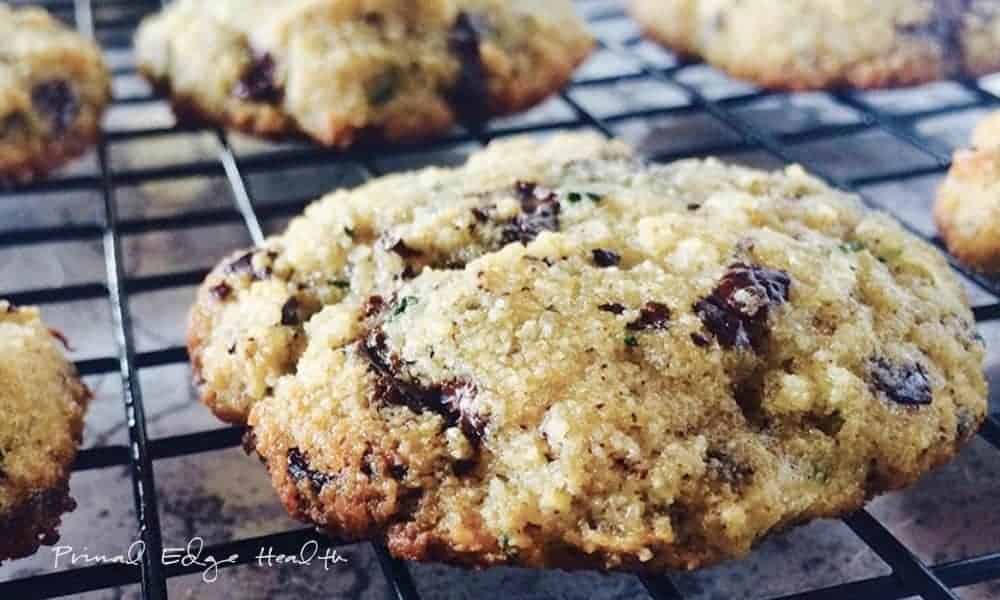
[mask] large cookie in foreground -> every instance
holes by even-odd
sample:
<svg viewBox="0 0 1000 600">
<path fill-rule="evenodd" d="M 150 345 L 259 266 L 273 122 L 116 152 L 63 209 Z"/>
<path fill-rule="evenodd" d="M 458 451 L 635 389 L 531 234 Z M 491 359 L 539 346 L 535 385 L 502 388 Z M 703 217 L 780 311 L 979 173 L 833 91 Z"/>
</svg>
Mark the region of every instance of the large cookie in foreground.
<svg viewBox="0 0 1000 600">
<path fill-rule="evenodd" d="M 275 2 L 268 0 L 180 0 L 143 23 L 135 39 L 139 68 L 158 86 L 168 90 L 180 115 L 222 123 L 252 133 L 273 137 L 302 133 L 325 145 L 345 147 L 364 137 L 393 141 L 419 140 L 445 132 L 457 121 L 479 121 L 491 115 L 521 111 L 564 87 L 576 66 L 589 54 L 593 42 L 568 0 L 537 2 L 530 0 L 298 0 Z"/>
<path fill-rule="evenodd" d="M 396 557 L 467 564 L 610 568 L 649 571 L 700 566 L 744 554 L 762 536 L 797 522 L 848 513 L 877 493 L 905 486 L 952 457 L 977 428 L 987 407 L 982 345 L 961 287 L 939 253 L 884 215 L 867 212 L 856 198 L 831 189 L 797 168 L 771 174 L 706 160 L 654 166 L 634 160 L 625 146 L 587 135 L 560 135 L 542 143 L 523 138 L 495 143 L 460 168 L 395 175 L 327 196 L 258 250 L 236 254 L 207 277 L 191 316 L 190 348 L 206 400 L 221 416 L 238 421 L 249 413 L 250 445 L 264 460 L 289 512 L 339 537 L 384 539 Z"/>
<path fill-rule="evenodd" d="M 679 53 L 698 57 L 730 73 L 769 88 L 798 90 L 846 87 L 877 88 L 913 85 L 947 78 L 973 77 L 1000 70 L 1000 2 L 987 0 L 630 0 L 631 11 L 646 33 Z"/>
<path fill-rule="evenodd" d="M 63 356 L 57 345 L 57 335 L 45 328 L 35 308 L 16 308 L 0 299 L 0 561 L 32 554 L 43 544 L 50 545 L 59 540 L 57 529 L 63 513 L 76 507 L 67 490 L 70 472 L 80 442 L 83 415 L 89 396 L 75 369 Z"/>
<path fill-rule="evenodd" d="M 92 42 L 61 24 L 40 8 L 13 9 L 0 2 L 0 146 L 0 183 L 7 181 L 24 182 L 44 174 L 83 152 L 99 136 L 101 115 L 110 98 L 110 76 L 104 64 L 99 48 Z"/>
<path fill-rule="evenodd" d="M 990 273 L 1000 273 L 1000 111 L 984 119 L 977 127 L 973 135 L 972 148 L 958 150 L 955 154 L 952 166 L 938 194 L 934 212 L 936 223 L 949 250 L 964 263 L 978 270 Z"/>
</svg>

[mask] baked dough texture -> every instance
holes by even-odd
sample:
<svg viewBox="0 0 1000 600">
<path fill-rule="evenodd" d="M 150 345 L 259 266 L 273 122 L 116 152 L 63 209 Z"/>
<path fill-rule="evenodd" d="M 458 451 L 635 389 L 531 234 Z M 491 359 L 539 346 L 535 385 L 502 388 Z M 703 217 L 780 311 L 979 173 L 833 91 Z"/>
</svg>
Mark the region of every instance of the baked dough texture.
<svg viewBox="0 0 1000 600">
<path fill-rule="evenodd" d="M 939 191 L 934 214 L 940 232 L 950 252 L 963 262 L 976 269 L 990 273 L 1000 273 L 1000 111 L 986 118 L 975 130 L 971 148 L 957 151 L 948 175 Z"/>
<path fill-rule="evenodd" d="M 81 438 L 83 416 L 90 393 L 81 382 L 73 365 L 66 360 L 57 345 L 58 334 L 47 329 L 41 321 L 37 309 L 28 307 L 17 308 L 0 299 L 0 561 L 32 554 L 42 545 L 52 545 L 59 540 L 57 529 L 63 513 L 76 507 L 69 495 L 68 486 L 70 472 Z"/>
<path fill-rule="evenodd" d="M 14 9 L 0 2 L 0 146 L 0 182 L 25 182 L 43 175 L 82 153 L 100 134 L 100 122 L 103 111 L 111 96 L 110 76 L 104 64 L 100 50 L 95 44 L 61 24 L 40 8 Z"/>
<path fill-rule="evenodd" d="M 948 78 L 977 76 L 1000 70 L 1000 4 L 992 0 L 630 0 L 630 10 L 648 35 L 681 54 L 698 57 L 734 75 L 764 87 L 785 90 L 827 89 L 840 87 L 879 88 L 913 85 Z"/>
<path fill-rule="evenodd" d="M 322 198 L 261 247 L 232 255 L 207 277 L 192 311 L 188 344 L 204 401 L 224 419 L 251 425 L 247 446 L 264 460 L 281 499 L 292 514 L 344 539 L 383 539 L 396 557 L 471 565 L 620 569 L 649 572 L 693 568 L 744 555 L 763 536 L 799 522 L 849 513 L 876 494 L 905 486 L 952 457 L 976 430 L 986 411 L 983 346 L 960 284 L 936 249 L 795 166 L 772 174 L 704 159 L 652 166 L 635 159 L 626 145 L 587 134 L 560 134 L 544 141 L 522 138 L 497 141 L 460 167 L 393 175 Z"/>
<path fill-rule="evenodd" d="M 176 110 L 182 117 L 215 122 L 271 138 L 303 133 L 323 145 L 345 147 L 363 139 L 410 141 L 432 137 L 448 130 L 457 121 L 478 122 L 491 115 L 515 112 L 530 107 L 563 87 L 578 64 L 590 53 L 593 42 L 569 0 L 538 2 L 531 0 L 237 0 L 180 0 L 143 23 L 135 39 L 139 68 L 158 86 L 170 93 Z"/>
</svg>

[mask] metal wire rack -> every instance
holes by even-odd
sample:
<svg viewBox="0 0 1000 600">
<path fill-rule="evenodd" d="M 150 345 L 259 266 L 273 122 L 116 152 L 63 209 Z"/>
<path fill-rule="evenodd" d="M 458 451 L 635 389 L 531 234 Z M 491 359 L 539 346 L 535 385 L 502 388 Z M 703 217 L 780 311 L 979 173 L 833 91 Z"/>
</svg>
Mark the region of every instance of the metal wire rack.
<svg viewBox="0 0 1000 600">
<path fill-rule="evenodd" d="M 375 157 L 436 150 L 446 144 L 484 143 L 495 137 L 528 132 L 540 133 L 563 128 L 590 128 L 615 136 L 615 125 L 629 120 L 700 114 L 714 119 L 731 133 L 723 142 L 695 143 L 681 150 L 651 153 L 652 160 L 670 160 L 683 156 L 755 151 L 768 154 L 780 162 L 799 162 L 834 185 L 850 190 L 942 173 L 950 166 L 950 152 L 921 134 L 914 125 L 920 119 L 966 110 L 1000 107 L 1000 97 L 973 80 L 957 82 L 969 96 L 961 102 L 900 114 L 869 101 L 863 94 L 835 92 L 828 99 L 861 115 L 860 121 L 782 132 L 747 118 L 739 109 L 775 94 L 753 89 L 716 99 L 689 81 L 688 74 L 700 64 L 650 59 L 638 35 L 601 36 L 600 52 L 620 58 L 621 70 L 579 78 L 560 96 L 572 113 L 564 117 L 494 129 L 462 131 L 439 141 L 403 148 L 368 148 L 339 152 L 315 148 L 280 149 L 244 157 L 235 152 L 227 132 L 212 131 L 222 149 L 214 160 L 194 160 L 128 170 L 114 169 L 108 155 L 113 144 L 173 134 L 179 127 L 109 130 L 97 150 L 97 174 L 63 176 L 4 191 L 0 195 L 87 190 L 100 194 L 102 214 L 98 222 L 27 229 L 5 223 L 0 230 L 0 248 L 72 240 L 102 240 L 106 274 L 105 281 L 16 291 L 6 296 L 17 304 L 43 304 L 105 298 L 110 301 L 117 355 L 80 361 L 77 366 L 83 375 L 119 374 L 123 383 L 122 399 L 128 419 L 128 444 L 93 447 L 82 451 L 74 468 L 78 471 L 123 466 L 130 470 L 138 530 L 148 550 L 141 565 L 103 564 L 0 582 L 0 599 L 52 598 L 139 583 L 145 600 L 167 599 L 166 580 L 198 571 L 198 566 L 164 565 L 157 559 L 163 546 L 154 473 L 155 461 L 238 446 L 243 432 L 238 428 L 224 428 L 156 439 L 147 434 L 143 395 L 137 372 L 142 368 L 185 363 L 188 356 L 181 346 L 141 352 L 136 349 L 129 294 L 196 285 L 206 272 L 195 270 L 148 276 L 128 276 L 123 266 L 123 233 L 176 230 L 206 222 L 242 221 L 253 242 L 263 240 L 262 219 L 291 214 L 303 206 L 258 206 L 247 182 L 250 175 L 292 165 L 355 164 L 369 177 L 381 173 Z M 954 589 L 1000 579 L 1000 540 L 992 552 L 932 566 L 922 561 L 869 512 L 863 510 L 844 519 L 845 524 L 891 568 L 889 574 L 796 593 L 782 599 L 884 599 L 920 596 L 929 600 L 958 598 Z M 121 219 L 114 195 L 123 186 L 182 177 L 220 175 L 228 182 L 235 210 L 210 210 L 161 218 Z M 848 176 L 830 170 L 823 162 L 806 160 L 792 149 L 797 145 L 874 131 L 884 133 L 928 160 L 919 166 L 882 172 L 874 167 Z M 127 52 L 136 25 L 143 16 L 160 7 L 158 2 L 119 0 L 49 0 L 41 4 L 96 39 L 108 50 Z M 680 98 L 673 106 L 644 108 L 610 115 L 595 114 L 574 92 L 602 85 L 652 82 L 669 86 Z M 248 559 L 264 543 L 280 551 L 293 551 L 310 539 L 327 539 L 304 527 L 274 535 L 244 539 L 210 547 L 208 551 L 221 557 L 236 553 Z M 375 545 L 375 553 L 393 596 L 401 600 L 420 598 L 407 565 Z M 977 322 L 1000 321 L 1000 281 L 973 274 L 955 262 L 953 266 L 994 300 L 974 310 Z M 578 5 L 594 25 L 623 18 L 622 6 L 610 0 L 578 0 Z M 683 597 L 668 576 L 641 579 L 651 598 L 678 599 Z M 1000 415 L 991 415 L 978 435 L 1000 451 Z M 151 95 L 117 97 L 116 105 L 157 102 Z M 128 64 L 114 68 L 115 77 L 134 76 L 134 67 Z"/>
</svg>

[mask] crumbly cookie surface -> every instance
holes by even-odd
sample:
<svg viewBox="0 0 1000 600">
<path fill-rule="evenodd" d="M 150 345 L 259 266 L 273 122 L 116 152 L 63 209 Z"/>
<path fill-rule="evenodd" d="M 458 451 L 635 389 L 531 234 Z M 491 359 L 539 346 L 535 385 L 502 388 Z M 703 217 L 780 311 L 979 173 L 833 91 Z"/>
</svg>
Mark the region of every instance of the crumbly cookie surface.
<svg viewBox="0 0 1000 600">
<path fill-rule="evenodd" d="M 45 327 L 34 308 L 17 308 L 0 299 L 0 561 L 30 555 L 42 544 L 51 545 L 60 539 L 56 531 L 63 513 L 76 507 L 68 492 L 69 475 L 81 437 L 83 416 L 89 396 L 74 367 L 63 357 L 56 334 Z"/>
<path fill-rule="evenodd" d="M 1000 112 L 988 116 L 975 130 L 971 148 L 959 150 L 954 156 L 952 168 L 939 191 L 935 208 L 935 218 L 942 236 L 951 252 L 965 263 L 981 271 L 996 273 L 1000 271 Z"/>
<path fill-rule="evenodd" d="M 878 493 L 903 486 L 952 456 L 976 429 L 987 408 L 982 346 L 959 284 L 938 251 L 795 167 L 772 175 L 708 160 L 652 167 L 633 159 L 625 146 L 587 135 L 560 135 L 542 143 L 522 138 L 494 143 L 460 168 L 387 176 L 354 190 L 336 192 L 316 203 L 261 248 L 231 256 L 206 279 L 191 316 L 190 350 L 206 402 L 223 417 L 252 425 L 248 446 L 261 455 L 289 512 L 340 537 L 382 537 L 397 557 L 469 564 L 612 568 L 648 571 L 701 566 L 745 553 L 764 534 L 811 518 L 844 514 Z"/>
<path fill-rule="evenodd" d="M 26 181 L 44 174 L 81 153 L 99 134 L 101 116 L 110 96 L 110 78 L 96 45 L 57 21 L 41 8 L 14 9 L 0 2 L 0 105 L 0 180 Z"/>
<path fill-rule="evenodd" d="M 682 54 L 698 56 L 736 76 L 770 88 L 799 90 L 839 87 L 876 88 L 912 85 L 946 78 L 983 75 L 1000 69 L 1000 3 L 988 0 L 631 0 L 631 11 L 649 35 Z"/>
<path fill-rule="evenodd" d="M 168 90 L 180 115 L 219 122 L 266 137 L 302 133 L 325 145 L 344 147 L 364 137 L 396 141 L 421 139 L 444 132 L 457 121 L 478 121 L 489 115 L 516 111 L 529 107 L 564 86 L 576 66 L 588 55 L 593 42 L 568 0 L 537 2 L 529 0 L 294 0 L 286 3 L 266 0 L 180 0 L 142 24 L 135 42 L 140 69 L 155 83 Z"/>
</svg>

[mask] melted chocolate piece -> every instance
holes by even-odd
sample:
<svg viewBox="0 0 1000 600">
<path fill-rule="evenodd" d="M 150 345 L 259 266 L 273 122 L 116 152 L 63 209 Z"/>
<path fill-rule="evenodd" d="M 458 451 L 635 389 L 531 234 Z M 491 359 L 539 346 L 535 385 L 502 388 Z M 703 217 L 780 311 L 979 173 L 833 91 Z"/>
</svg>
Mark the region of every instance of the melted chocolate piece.
<svg viewBox="0 0 1000 600">
<path fill-rule="evenodd" d="M 931 404 L 933 396 L 925 368 L 920 363 L 894 363 L 882 357 L 874 357 L 868 360 L 868 370 L 870 378 L 870 385 L 876 393 L 881 392 L 890 400 L 899 404 L 911 406 Z"/>
<path fill-rule="evenodd" d="M 450 94 L 450 101 L 460 120 L 477 124 L 487 119 L 489 112 L 489 95 L 487 70 L 481 56 L 480 46 L 482 25 L 481 19 L 474 18 L 464 11 L 459 13 L 448 35 L 448 49 L 458 60 L 460 64 L 458 78 Z"/>
<path fill-rule="evenodd" d="M 457 425 L 473 444 L 478 444 L 485 431 L 485 424 L 473 410 L 476 388 L 471 382 L 455 379 L 443 383 L 428 385 L 404 378 L 401 372 L 401 361 L 387 350 L 384 332 L 376 330 L 369 333 L 360 344 L 360 349 L 377 375 L 375 397 L 378 402 L 385 405 L 405 406 L 418 414 L 428 411 L 442 416 L 449 427 Z"/>
<path fill-rule="evenodd" d="M 490 218 L 487 212 L 480 208 L 473 208 L 471 211 L 475 219 L 480 223 L 484 223 L 489 222 Z"/>
<path fill-rule="evenodd" d="M 389 473 L 392 478 L 398 481 L 404 480 L 408 472 L 408 467 L 403 464 L 393 464 L 389 466 Z"/>
<path fill-rule="evenodd" d="M 298 326 L 301 322 L 301 317 L 299 313 L 300 303 L 295 297 L 290 297 L 281 308 L 281 325 L 286 326 Z"/>
<path fill-rule="evenodd" d="M 255 57 L 235 86 L 233 92 L 236 97 L 245 100 L 273 103 L 279 101 L 282 96 L 282 91 L 275 81 L 275 63 L 271 54 L 266 52 Z"/>
<path fill-rule="evenodd" d="M 371 318 L 380 314 L 385 308 L 385 304 L 384 300 L 381 296 L 375 295 L 369 297 L 362 308 L 362 313 L 365 318 Z"/>
<path fill-rule="evenodd" d="M 409 258 L 416 258 L 424 255 L 421 251 L 410 248 L 402 239 L 400 239 L 388 249 L 397 254 L 404 259 Z"/>
<path fill-rule="evenodd" d="M 210 292 L 218 301 L 224 301 L 229 298 L 232 292 L 232 288 L 227 282 L 220 282 L 220 283 L 210 288 Z"/>
<path fill-rule="evenodd" d="M 621 315 L 625 311 L 625 307 L 619 303 L 606 303 L 598 306 L 598 309 L 607 312 L 617 315 Z"/>
<path fill-rule="evenodd" d="M 592 254 L 593 260 L 596 265 L 602 268 L 614 267 L 620 264 L 621 256 L 613 251 L 602 249 L 593 249 Z"/>
<path fill-rule="evenodd" d="M 253 264 L 254 255 L 258 254 L 256 250 L 250 250 L 232 260 L 225 268 L 225 272 L 232 274 L 249 274 L 253 280 L 262 280 L 270 277 L 272 268 L 268 267 L 261 271 L 256 270 Z M 272 251 L 267 254 L 272 257 L 276 256 Z"/>
<path fill-rule="evenodd" d="M 711 343 L 709 339 L 699 333 L 692 333 L 690 337 L 695 345 L 699 347 L 708 347 Z"/>
<path fill-rule="evenodd" d="M 536 183 L 519 181 L 515 185 L 515 190 L 520 200 L 522 213 L 504 226 L 502 233 L 502 240 L 504 244 L 519 242 L 526 245 L 533 240 L 543 231 L 558 231 L 560 226 L 559 221 L 559 216 L 561 208 L 555 193 L 541 188 Z"/>
<path fill-rule="evenodd" d="M 761 350 L 768 335 L 768 318 L 771 307 L 778 306 L 788 301 L 792 281 L 786 272 L 756 265 L 738 263 L 731 266 L 711 295 L 695 303 L 693 308 L 707 329 L 723 347 L 729 348 Z"/>
<path fill-rule="evenodd" d="M 66 131 L 79 115 L 80 111 L 80 105 L 78 95 L 68 82 L 64 80 L 51 80 L 36 84 L 31 91 L 32 103 L 36 110 L 48 121 L 54 133 L 58 134 Z"/>
<path fill-rule="evenodd" d="M 638 331 L 654 329 L 666 329 L 671 315 L 669 307 L 661 303 L 651 301 L 646 303 L 641 309 L 637 319 L 627 324 L 626 328 L 631 331 Z"/>
<path fill-rule="evenodd" d="M 306 480 L 310 481 L 315 492 L 318 493 L 324 486 L 332 481 L 334 477 L 330 475 L 322 473 L 311 468 L 304 454 L 297 448 L 293 448 L 288 451 L 287 466 L 287 471 L 290 477 L 297 481 L 301 481 Z"/>
</svg>

